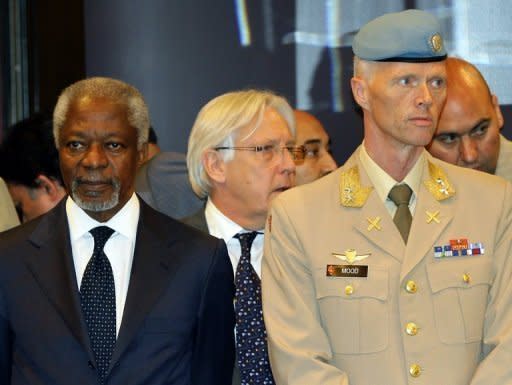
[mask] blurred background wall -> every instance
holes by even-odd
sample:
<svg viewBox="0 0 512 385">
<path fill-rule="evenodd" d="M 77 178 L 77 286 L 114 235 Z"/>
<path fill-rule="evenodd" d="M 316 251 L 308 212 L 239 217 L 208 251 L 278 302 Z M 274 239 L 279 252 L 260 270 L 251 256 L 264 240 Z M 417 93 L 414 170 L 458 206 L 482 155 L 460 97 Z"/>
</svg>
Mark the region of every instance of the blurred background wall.
<svg viewBox="0 0 512 385">
<path fill-rule="evenodd" d="M 359 27 L 379 14 L 410 8 L 426 9 L 441 18 L 449 52 L 475 63 L 483 73 L 502 104 L 506 122 L 504 134 L 512 139 L 512 92 L 509 81 L 512 62 L 512 6 L 508 0 L 405 0 L 145 0 L 72 0 L 3 0 L 0 6 L 0 116 L 0 134 L 8 126 L 33 112 L 51 111 L 58 95 L 65 86 L 86 76 L 110 76 L 129 82 L 141 90 L 148 103 L 153 123 L 162 149 L 185 152 L 188 134 L 198 111 L 209 99 L 226 91 L 250 87 L 269 88 L 287 97 L 293 106 L 311 111 L 323 122 L 333 141 L 333 153 L 338 162 L 343 162 L 362 139 L 362 123 L 349 89 L 352 64 L 351 41 Z"/>
</svg>

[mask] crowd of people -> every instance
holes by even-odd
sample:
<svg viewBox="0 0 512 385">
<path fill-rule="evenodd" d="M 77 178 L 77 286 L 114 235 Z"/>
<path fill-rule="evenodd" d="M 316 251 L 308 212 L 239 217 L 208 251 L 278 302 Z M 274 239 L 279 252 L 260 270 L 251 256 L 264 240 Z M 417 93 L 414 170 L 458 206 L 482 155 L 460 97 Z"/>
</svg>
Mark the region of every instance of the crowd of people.
<svg viewBox="0 0 512 385">
<path fill-rule="evenodd" d="M 294 110 L 285 98 L 271 91 L 251 89 L 220 94 L 201 108 L 191 129 L 186 154 L 161 151 L 142 94 L 132 86 L 119 80 L 97 76 L 76 82 L 61 92 L 52 116 L 36 115 L 14 125 L 0 147 L 0 384 L 49 384 L 303 385 L 512 384 L 512 331 L 512 144 L 500 132 L 505 122 L 497 99 L 476 67 L 460 58 L 448 57 L 439 21 L 426 11 L 410 10 L 380 16 L 364 25 L 353 38 L 354 74 L 351 80 L 352 95 L 362 111 L 364 140 L 340 168 L 330 153 L 330 138 L 318 118 L 306 111 Z"/>
</svg>

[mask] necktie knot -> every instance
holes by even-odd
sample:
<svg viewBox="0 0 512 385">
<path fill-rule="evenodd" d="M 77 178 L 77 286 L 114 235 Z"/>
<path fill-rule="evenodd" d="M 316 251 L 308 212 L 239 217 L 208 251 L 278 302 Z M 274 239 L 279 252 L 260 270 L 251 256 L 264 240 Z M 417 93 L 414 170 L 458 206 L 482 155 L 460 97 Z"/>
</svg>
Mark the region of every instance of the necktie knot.
<svg viewBox="0 0 512 385">
<path fill-rule="evenodd" d="M 250 232 L 239 233 L 233 236 L 239 240 L 241 246 L 242 254 L 246 253 L 250 253 L 251 248 L 254 240 L 258 234 L 258 232 L 254 231 Z"/>
<path fill-rule="evenodd" d="M 408 205 L 412 194 L 412 191 L 410 187 L 406 184 L 402 184 L 398 185 L 395 185 L 390 191 L 388 196 L 393 202 L 396 206 L 403 205 Z"/>
<path fill-rule="evenodd" d="M 401 184 L 399 185 L 395 185 L 391 190 L 389 194 L 389 198 L 394 202 L 397 207 L 393 220 L 403 239 L 406 244 L 407 242 L 409 233 L 412 221 L 412 216 L 409 209 L 408 205 L 412 194 L 411 188 L 406 184 Z"/>
<path fill-rule="evenodd" d="M 114 232 L 114 230 L 107 226 L 99 226 L 94 228 L 89 231 L 94 238 L 94 251 L 97 252 L 103 249 L 106 243 L 111 236 Z"/>
</svg>

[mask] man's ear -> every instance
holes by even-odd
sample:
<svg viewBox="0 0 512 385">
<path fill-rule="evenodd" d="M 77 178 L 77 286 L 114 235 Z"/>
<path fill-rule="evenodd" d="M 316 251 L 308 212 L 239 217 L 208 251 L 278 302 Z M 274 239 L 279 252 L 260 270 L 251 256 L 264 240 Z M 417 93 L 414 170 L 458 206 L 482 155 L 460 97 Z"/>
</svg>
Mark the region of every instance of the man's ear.
<svg viewBox="0 0 512 385">
<path fill-rule="evenodd" d="M 40 173 L 36 179 L 38 185 L 38 189 L 42 192 L 49 196 L 52 201 L 59 201 L 65 194 L 65 189 L 61 186 L 59 182 Z"/>
<path fill-rule="evenodd" d="M 368 87 L 367 82 L 363 79 L 355 76 L 351 78 L 351 87 L 354 99 L 360 107 L 364 109 L 368 109 Z"/>
<path fill-rule="evenodd" d="M 139 167 L 145 162 L 146 162 L 148 154 L 148 145 L 147 143 L 143 143 L 141 147 L 138 151 L 138 153 L 137 166 Z"/>
<path fill-rule="evenodd" d="M 498 98 L 497 96 L 493 94 L 491 97 L 492 102 L 496 115 L 499 129 L 501 130 L 502 129 L 504 124 L 504 120 L 499 103 Z"/>
<path fill-rule="evenodd" d="M 204 169 L 209 178 L 213 181 L 220 183 L 224 183 L 226 179 L 226 164 L 223 159 L 220 153 L 212 149 L 210 149 L 203 152 L 201 159 Z"/>
</svg>

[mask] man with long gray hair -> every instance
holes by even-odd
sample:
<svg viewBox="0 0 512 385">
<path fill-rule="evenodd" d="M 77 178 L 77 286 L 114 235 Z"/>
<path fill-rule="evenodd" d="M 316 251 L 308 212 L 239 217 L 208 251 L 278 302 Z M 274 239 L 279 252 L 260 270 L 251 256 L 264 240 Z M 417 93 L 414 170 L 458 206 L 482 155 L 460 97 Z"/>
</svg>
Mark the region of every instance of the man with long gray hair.
<svg viewBox="0 0 512 385">
<path fill-rule="evenodd" d="M 223 243 L 153 210 L 134 194 L 135 171 L 144 158 L 149 126 L 148 110 L 140 93 L 131 85 L 109 78 L 90 78 L 71 85 L 60 95 L 54 111 L 54 133 L 64 183 L 70 196 L 45 215 L 0 236 L 0 384 L 100 384 L 125 385 L 136 384 L 225 385 L 231 378 L 234 353 L 232 332 L 234 325 L 232 302 L 233 290 L 231 266 Z"/>
<path fill-rule="evenodd" d="M 260 283 L 261 262 L 263 257 L 263 230 L 271 201 L 282 192 L 293 186 L 295 167 L 294 160 L 303 159 L 303 149 L 294 145 L 295 125 L 293 111 L 285 99 L 267 91 L 248 90 L 227 93 L 214 98 L 203 107 L 196 118 L 189 140 L 187 160 L 191 185 L 197 195 L 206 201 L 206 208 L 184 221 L 225 241 L 235 274 L 236 295 L 235 299 L 237 360 L 232 384 L 274 384 L 268 360 L 266 345 L 266 333 L 262 317 Z"/>
</svg>

